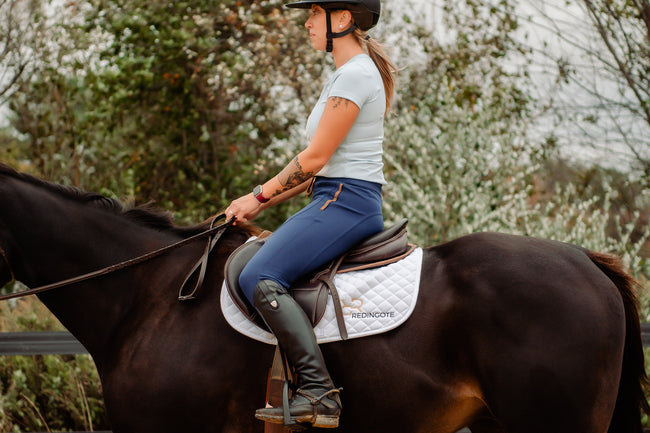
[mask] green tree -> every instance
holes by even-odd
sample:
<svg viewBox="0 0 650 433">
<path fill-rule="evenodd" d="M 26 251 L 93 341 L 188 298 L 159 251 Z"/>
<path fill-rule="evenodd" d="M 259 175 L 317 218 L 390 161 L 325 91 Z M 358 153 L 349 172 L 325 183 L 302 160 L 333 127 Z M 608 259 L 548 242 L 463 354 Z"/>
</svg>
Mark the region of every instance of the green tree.
<svg viewBox="0 0 650 433">
<path fill-rule="evenodd" d="M 75 20 L 60 23 L 59 28 L 77 49 L 51 59 L 13 100 L 12 107 L 17 116 L 15 126 L 30 137 L 31 157 L 46 176 L 83 187 L 134 198 L 139 201 L 154 200 L 161 207 L 177 211 L 182 208 L 185 218 L 205 217 L 223 207 L 230 199 L 246 192 L 284 163 L 285 148 L 294 125 L 303 119 L 305 102 L 313 98 L 309 83 L 322 72 L 323 64 L 314 60 L 301 34 L 298 15 L 285 15 L 278 2 L 224 0 L 219 2 L 200 0 L 176 3 L 136 1 L 91 0 Z"/>
<path fill-rule="evenodd" d="M 517 47 L 511 36 L 518 25 L 507 2 L 502 2 L 503 9 L 495 10 L 489 3 L 474 0 L 446 5 L 444 23 L 454 37 L 447 41 L 438 41 L 429 29 L 418 27 L 412 37 L 416 42 L 410 50 L 403 48 L 405 57 L 421 57 L 424 61 L 410 65 L 402 72 L 396 116 L 391 117 L 387 130 L 386 166 L 390 184 L 386 189 L 386 213 L 391 219 L 403 215 L 412 218 L 414 236 L 424 244 L 443 241 L 480 229 L 487 229 L 495 211 L 522 185 L 514 180 L 526 175 L 526 167 L 538 149 L 528 147 L 524 140 L 528 99 L 518 87 L 516 77 L 504 70 L 504 58 Z"/>
</svg>

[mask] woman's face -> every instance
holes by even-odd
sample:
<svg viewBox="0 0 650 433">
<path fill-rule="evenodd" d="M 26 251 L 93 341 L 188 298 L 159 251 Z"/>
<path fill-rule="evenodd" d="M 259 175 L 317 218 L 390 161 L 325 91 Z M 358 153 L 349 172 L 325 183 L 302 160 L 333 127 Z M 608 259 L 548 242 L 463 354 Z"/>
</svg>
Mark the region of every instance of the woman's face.
<svg viewBox="0 0 650 433">
<path fill-rule="evenodd" d="M 326 13 L 324 9 L 317 5 L 312 5 L 311 13 L 310 16 L 305 23 L 305 27 L 310 31 L 310 38 L 312 45 L 316 50 L 325 51 L 326 49 L 327 40 L 326 35 L 328 30 L 327 25 Z M 331 19 L 334 33 L 343 29 L 337 28 L 340 25 L 339 20 L 342 11 L 336 10 L 338 11 L 332 11 L 331 15 Z"/>
<path fill-rule="evenodd" d="M 324 9 L 317 5 L 312 5 L 311 13 L 305 24 L 305 26 L 309 31 L 310 40 L 314 49 L 321 51 L 326 51 L 326 38 L 327 26 L 326 13 Z"/>
</svg>

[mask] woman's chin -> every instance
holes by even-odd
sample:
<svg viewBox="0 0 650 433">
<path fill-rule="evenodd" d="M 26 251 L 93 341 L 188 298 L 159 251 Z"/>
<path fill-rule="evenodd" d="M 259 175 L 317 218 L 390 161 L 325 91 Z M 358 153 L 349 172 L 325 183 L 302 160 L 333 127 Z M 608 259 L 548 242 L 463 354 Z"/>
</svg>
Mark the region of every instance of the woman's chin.
<svg viewBox="0 0 650 433">
<path fill-rule="evenodd" d="M 319 51 L 326 51 L 326 47 L 325 44 L 319 43 L 317 41 L 311 40 L 312 47 L 316 50 Z"/>
</svg>

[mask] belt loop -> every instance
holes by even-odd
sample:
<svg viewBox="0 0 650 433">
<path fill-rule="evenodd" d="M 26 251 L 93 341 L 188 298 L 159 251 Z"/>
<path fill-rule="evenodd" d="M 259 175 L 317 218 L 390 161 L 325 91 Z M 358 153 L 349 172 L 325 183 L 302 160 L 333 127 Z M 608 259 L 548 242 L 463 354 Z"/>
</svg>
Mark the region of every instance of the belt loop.
<svg viewBox="0 0 650 433">
<path fill-rule="evenodd" d="M 306 196 L 308 197 L 312 196 L 314 186 L 316 179 L 315 175 L 311 180 L 309 185 L 306 191 Z"/>
</svg>

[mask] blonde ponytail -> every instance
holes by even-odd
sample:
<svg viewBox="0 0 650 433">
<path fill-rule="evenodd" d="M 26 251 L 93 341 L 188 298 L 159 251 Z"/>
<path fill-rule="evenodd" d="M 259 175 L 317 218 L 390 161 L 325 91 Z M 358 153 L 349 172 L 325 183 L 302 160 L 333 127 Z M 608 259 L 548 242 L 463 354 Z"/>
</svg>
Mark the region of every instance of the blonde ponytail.
<svg viewBox="0 0 650 433">
<path fill-rule="evenodd" d="M 397 69 L 384 50 L 382 44 L 371 38 L 363 31 L 358 28 L 353 33 L 361 45 L 365 47 L 369 55 L 379 70 L 384 86 L 386 98 L 386 110 L 392 112 L 392 106 L 396 84 Z"/>
</svg>

